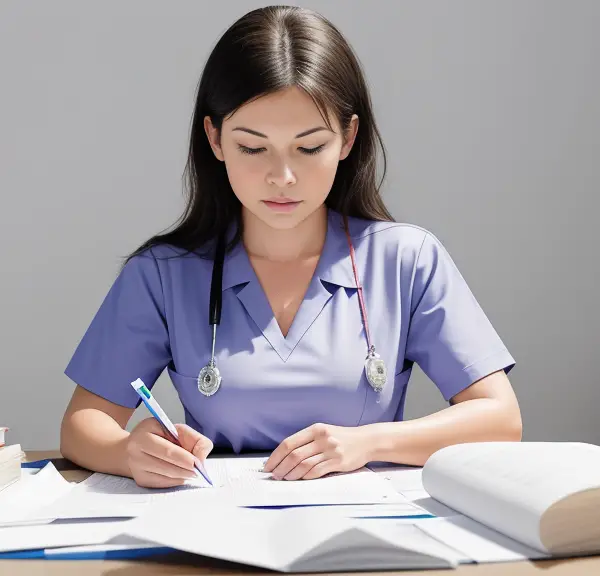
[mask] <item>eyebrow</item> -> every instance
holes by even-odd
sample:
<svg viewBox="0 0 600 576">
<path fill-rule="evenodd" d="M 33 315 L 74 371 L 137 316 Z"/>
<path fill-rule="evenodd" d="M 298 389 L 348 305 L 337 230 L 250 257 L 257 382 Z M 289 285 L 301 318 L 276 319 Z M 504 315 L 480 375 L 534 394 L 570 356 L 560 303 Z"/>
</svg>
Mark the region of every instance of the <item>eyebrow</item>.
<svg viewBox="0 0 600 576">
<path fill-rule="evenodd" d="M 235 128 L 231 131 L 241 131 L 263 138 L 268 138 L 268 136 L 264 134 L 254 130 L 244 127 L 240 126 Z M 300 138 L 311 134 L 317 132 L 325 130 L 328 131 L 328 127 L 320 126 L 302 132 L 296 135 L 295 138 Z"/>
</svg>

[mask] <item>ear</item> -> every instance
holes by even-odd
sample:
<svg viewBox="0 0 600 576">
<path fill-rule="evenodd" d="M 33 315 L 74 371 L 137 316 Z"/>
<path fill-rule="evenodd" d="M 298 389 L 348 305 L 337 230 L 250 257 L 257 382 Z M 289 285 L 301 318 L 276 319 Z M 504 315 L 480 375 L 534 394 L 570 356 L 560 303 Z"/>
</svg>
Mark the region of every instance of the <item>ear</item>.
<svg viewBox="0 0 600 576">
<path fill-rule="evenodd" d="M 355 140 L 357 134 L 359 122 L 358 116 L 355 113 L 351 118 L 349 126 L 344 135 L 344 143 L 341 149 L 340 154 L 340 160 L 345 159 L 349 154 L 351 150 Z"/>
<path fill-rule="evenodd" d="M 220 143 L 220 135 L 218 130 L 214 127 L 212 122 L 209 116 L 204 117 L 204 128 L 209 142 L 214 154 L 219 161 L 224 161 L 224 157 Z"/>
</svg>

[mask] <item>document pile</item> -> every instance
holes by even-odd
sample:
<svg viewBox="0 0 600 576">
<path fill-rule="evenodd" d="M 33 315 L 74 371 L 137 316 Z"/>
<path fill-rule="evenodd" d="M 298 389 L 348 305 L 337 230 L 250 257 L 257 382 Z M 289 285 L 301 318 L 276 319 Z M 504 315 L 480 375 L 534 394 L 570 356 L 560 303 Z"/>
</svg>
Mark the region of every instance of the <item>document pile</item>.
<svg viewBox="0 0 600 576">
<path fill-rule="evenodd" d="M 96 473 L 78 485 L 67 483 L 51 464 L 0 493 L 0 557 L 26 557 L 29 551 L 48 557 L 135 557 L 177 550 L 283 572 L 303 572 L 453 568 L 462 563 L 502 562 L 600 553 L 600 447 L 591 444 L 490 442 L 455 445 L 437 451 L 421 469 L 396 467 L 378 470 L 376 465 L 355 472 L 306 481 L 274 481 L 260 469 L 263 460 L 256 458 L 208 458 L 206 467 L 216 487 L 194 480 L 177 489 L 151 490 L 140 488 L 132 480 Z"/>
<path fill-rule="evenodd" d="M 21 478 L 21 463 L 24 455 L 19 444 L 5 446 L 5 432 L 9 429 L 5 427 L 0 427 L 0 492 Z"/>
</svg>

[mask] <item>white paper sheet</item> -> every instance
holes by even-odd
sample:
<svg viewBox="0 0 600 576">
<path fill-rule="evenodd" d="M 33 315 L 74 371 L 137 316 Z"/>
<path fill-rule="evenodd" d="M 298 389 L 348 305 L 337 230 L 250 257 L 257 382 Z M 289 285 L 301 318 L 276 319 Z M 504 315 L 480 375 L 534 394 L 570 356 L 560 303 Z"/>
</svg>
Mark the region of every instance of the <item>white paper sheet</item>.
<svg viewBox="0 0 600 576">
<path fill-rule="evenodd" d="M 395 490 L 401 493 L 407 490 L 423 490 L 422 477 L 422 468 L 416 468 L 412 467 L 408 468 L 391 464 L 373 464 L 368 467 L 382 478 L 390 481 Z"/>
<path fill-rule="evenodd" d="M 481 524 L 462 515 L 457 515 L 452 517 L 432 519 L 418 523 L 419 527 L 423 531 L 478 563 L 495 562 L 509 562 L 530 559 L 539 559 L 548 558 L 549 556 L 509 538 Z"/>
<path fill-rule="evenodd" d="M 67 495 L 76 486 L 65 480 L 52 463 L 49 463 L 35 475 L 22 476 L 21 480 L 0 492 L 0 526 L 17 524 L 26 521 L 28 517 L 36 511 Z"/>
<path fill-rule="evenodd" d="M 0 528 L 0 552 L 4 552 L 24 550 L 33 550 L 56 547 L 102 544 L 118 535 L 124 531 L 129 520 L 122 521 L 86 522 L 77 522 L 65 524 L 52 524 L 4 527 Z"/>
<path fill-rule="evenodd" d="M 215 459 L 215 463 L 220 463 L 221 469 L 215 469 L 215 474 L 223 486 L 218 497 L 239 506 L 257 506 L 268 507 L 279 506 L 320 505 L 406 503 L 405 499 L 398 494 L 389 483 L 373 472 L 365 468 L 350 473 L 336 474 L 313 480 L 301 480 L 295 481 L 273 480 L 270 473 L 261 472 L 257 459 L 249 458 L 240 466 L 253 470 L 250 474 L 238 470 L 239 463 L 232 459 Z"/>
<path fill-rule="evenodd" d="M 410 503 L 421 508 L 427 512 L 438 517 L 445 517 L 454 516 L 459 513 L 431 497 L 424 489 L 419 490 L 404 490 L 401 495 Z"/>
<path fill-rule="evenodd" d="M 429 513 L 422 508 L 409 502 L 404 503 L 390 504 L 369 504 L 321 506 L 315 508 L 315 510 L 321 509 L 329 514 L 337 514 L 343 517 L 348 518 L 407 518 L 409 519 Z"/>
</svg>

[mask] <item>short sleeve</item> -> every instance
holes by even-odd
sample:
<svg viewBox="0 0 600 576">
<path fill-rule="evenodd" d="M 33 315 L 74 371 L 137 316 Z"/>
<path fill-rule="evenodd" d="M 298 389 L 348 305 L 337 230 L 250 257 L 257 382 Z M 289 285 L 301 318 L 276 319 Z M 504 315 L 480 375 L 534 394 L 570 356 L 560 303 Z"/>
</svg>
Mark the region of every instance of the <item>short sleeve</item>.
<svg viewBox="0 0 600 576">
<path fill-rule="evenodd" d="M 417 363 L 426 375 L 433 381 L 447 401 L 453 396 L 481 378 L 503 368 L 507 374 L 516 363 L 475 298 L 448 252 L 435 236 L 427 232 L 422 245 L 417 260 L 414 276 L 411 305 L 411 317 L 407 340 L 406 358 Z"/>
<path fill-rule="evenodd" d="M 114 282 L 78 346 L 64 373 L 77 384 L 93 393 L 119 405 L 134 408 L 139 404 L 139 398 L 130 383 L 140 377 L 149 388 L 153 385 L 170 361 L 170 350 L 161 281 L 156 260 L 149 250 L 134 257 L 127 262 Z"/>
</svg>

